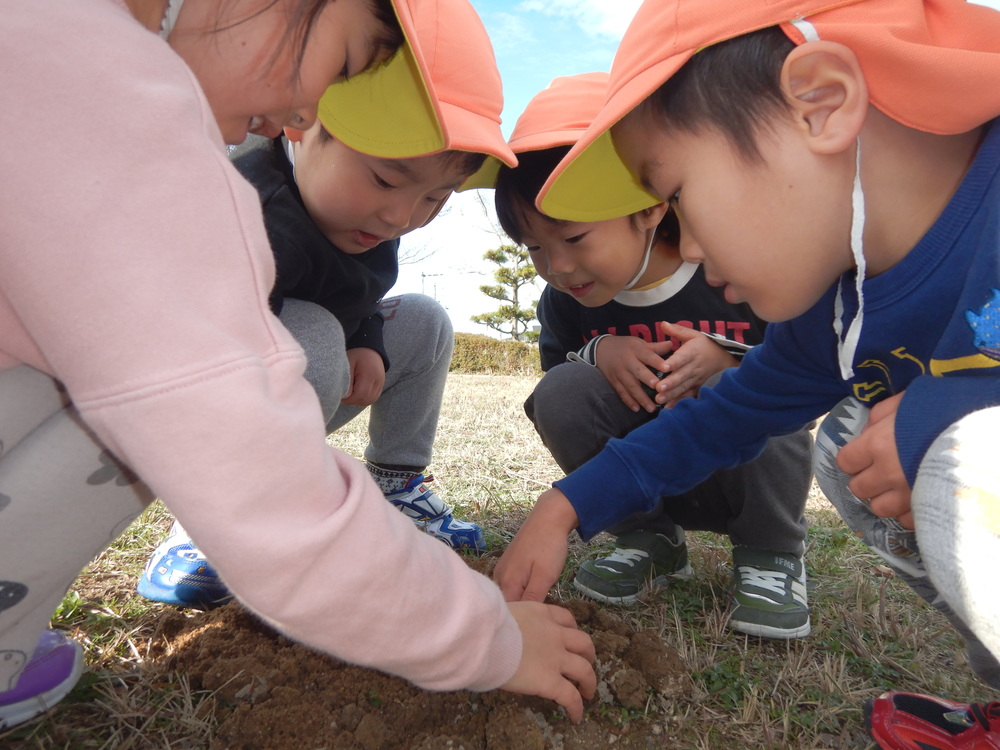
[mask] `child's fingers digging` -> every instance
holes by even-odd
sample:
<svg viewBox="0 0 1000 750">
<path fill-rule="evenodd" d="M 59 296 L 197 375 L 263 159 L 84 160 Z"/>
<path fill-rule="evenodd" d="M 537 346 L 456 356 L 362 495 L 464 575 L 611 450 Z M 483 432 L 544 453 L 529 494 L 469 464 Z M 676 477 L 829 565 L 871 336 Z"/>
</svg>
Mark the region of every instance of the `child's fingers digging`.
<svg viewBox="0 0 1000 750">
<path fill-rule="evenodd" d="M 575 685 L 567 680 L 561 680 L 558 686 L 558 692 L 550 696 L 544 696 L 550 698 L 563 707 L 570 719 L 575 723 L 579 723 L 583 717 L 583 700 L 581 695 Z"/>
<path fill-rule="evenodd" d="M 568 660 L 564 675 L 576 685 L 579 692 L 585 699 L 589 700 L 593 698 L 596 692 L 597 678 L 592 665 L 595 658 L 594 647 L 589 635 L 578 630 L 580 639 L 588 644 L 586 648 L 574 646 L 571 647 L 572 654 Z"/>
<path fill-rule="evenodd" d="M 515 602 L 508 605 L 522 632 L 523 644 L 521 661 L 514 677 L 502 687 L 512 692 L 540 696 L 553 700 L 563 707 L 574 722 L 579 722 L 583 715 L 583 696 L 591 697 L 596 689 L 596 677 L 591 663 L 596 652 L 588 634 L 577 629 L 571 614 L 562 608 L 533 602 Z"/>
<path fill-rule="evenodd" d="M 564 654 L 564 660 L 561 671 L 562 679 L 557 679 L 554 685 L 555 691 L 551 696 L 547 696 L 564 707 L 571 720 L 578 724 L 583 718 L 583 701 L 592 699 L 596 691 L 596 676 L 592 664 L 592 657 L 586 658 L 577 653 L 569 652 Z M 589 641 L 587 634 L 578 631 L 579 635 Z"/>
</svg>

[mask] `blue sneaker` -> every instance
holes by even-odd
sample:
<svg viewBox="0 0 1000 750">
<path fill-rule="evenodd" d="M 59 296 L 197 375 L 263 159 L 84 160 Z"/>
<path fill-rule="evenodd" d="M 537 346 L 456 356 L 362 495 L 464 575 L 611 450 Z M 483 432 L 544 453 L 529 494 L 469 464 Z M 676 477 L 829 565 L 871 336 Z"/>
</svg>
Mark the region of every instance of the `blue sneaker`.
<svg viewBox="0 0 1000 750">
<path fill-rule="evenodd" d="M 47 630 L 41 636 L 31 657 L 18 676 L 15 684 L 0 694 L 0 730 L 8 729 L 23 723 L 45 712 L 54 706 L 71 691 L 78 681 L 83 669 L 83 648 L 61 631 Z M 22 652 L 0 651 L 0 660 L 16 658 L 23 661 Z"/>
<path fill-rule="evenodd" d="M 191 606 L 206 609 L 217 607 L 229 602 L 233 597 L 204 555 L 182 529 L 176 521 L 168 537 L 153 551 L 137 584 L 137 593 L 150 600 L 183 607 Z"/>
<path fill-rule="evenodd" d="M 423 531 L 443 541 L 458 550 L 468 550 L 480 554 L 487 549 L 481 527 L 476 524 L 455 519 L 448 505 L 423 483 L 433 481 L 433 476 L 426 477 L 422 474 L 417 474 L 400 490 L 385 494 L 386 499 L 412 520 Z"/>
</svg>

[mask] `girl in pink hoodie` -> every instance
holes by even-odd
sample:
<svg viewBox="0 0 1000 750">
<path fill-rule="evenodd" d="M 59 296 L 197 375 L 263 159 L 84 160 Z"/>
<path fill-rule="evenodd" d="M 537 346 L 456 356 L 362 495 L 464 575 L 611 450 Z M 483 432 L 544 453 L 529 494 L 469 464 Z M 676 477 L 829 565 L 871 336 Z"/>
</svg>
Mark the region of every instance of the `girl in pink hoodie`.
<svg viewBox="0 0 1000 750">
<path fill-rule="evenodd" d="M 412 33 L 416 1 L 366 0 L 246 0 L 181 4 L 176 0 L 7 0 L 0 24 L 0 123 L 13 140 L 0 154 L 0 602 L 0 728 L 23 722 L 54 704 L 73 687 L 83 665 L 78 644 L 44 628 L 65 591 L 88 561 L 122 531 L 156 495 L 163 498 L 242 603 L 292 638 L 346 660 L 395 673 L 429 689 L 507 689 L 550 697 L 580 719 L 583 697 L 594 690 L 593 646 L 564 609 L 505 603 L 497 587 L 387 504 L 361 463 L 327 446 L 317 397 L 302 376 L 305 362 L 300 348 L 267 308 L 275 272 L 256 193 L 229 164 L 224 147 L 254 132 L 274 136 L 283 125 L 306 128 L 327 85 L 385 60 L 400 43 L 421 64 L 421 43 Z M 426 598 L 428 570 L 449 597 Z"/>
</svg>

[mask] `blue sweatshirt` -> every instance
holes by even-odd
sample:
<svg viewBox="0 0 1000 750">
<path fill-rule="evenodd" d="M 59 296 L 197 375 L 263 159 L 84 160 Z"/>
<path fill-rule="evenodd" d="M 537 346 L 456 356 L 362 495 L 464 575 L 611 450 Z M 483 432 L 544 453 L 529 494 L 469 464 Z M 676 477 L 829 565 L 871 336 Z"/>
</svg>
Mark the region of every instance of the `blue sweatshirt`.
<svg viewBox="0 0 1000 750">
<path fill-rule="evenodd" d="M 854 361 L 854 378 L 843 381 L 837 359 L 838 340 L 833 328 L 836 283 L 809 311 L 790 321 L 769 325 L 764 343 L 749 352 L 739 368 L 729 369 L 715 388 L 702 390 L 698 399 L 686 399 L 621 439 L 611 440 L 599 455 L 554 485 L 569 498 L 579 518 L 578 532 L 585 539 L 637 513 L 653 510 L 661 497 L 682 494 L 719 469 L 737 466 L 758 456 L 770 436 L 791 433 L 819 417 L 849 394 L 870 405 L 905 390 L 895 422 L 896 443 L 902 465 L 911 486 L 926 451 L 939 434 L 967 413 L 1000 404 L 1000 127 L 991 127 L 961 185 L 937 221 L 901 262 L 864 283 L 865 311 L 861 337 Z M 843 277 L 845 321 L 851 321 L 857 309 L 853 271 Z"/>
</svg>

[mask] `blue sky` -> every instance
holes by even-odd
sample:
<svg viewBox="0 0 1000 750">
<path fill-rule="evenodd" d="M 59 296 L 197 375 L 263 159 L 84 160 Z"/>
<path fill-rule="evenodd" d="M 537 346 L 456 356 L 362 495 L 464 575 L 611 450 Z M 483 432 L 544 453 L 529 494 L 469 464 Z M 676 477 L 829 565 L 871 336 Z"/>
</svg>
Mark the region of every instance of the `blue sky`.
<svg viewBox="0 0 1000 750">
<path fill-rule="evenodd" d="M 471 0 L 491 37 L 504 87 L 503 133 L 507 136 L 529 100 L 555 77 L 599 70 L 609 71 L 617 45 L 641 0 Z M 501 304 L 478 291 L 480 285 L 493 283 L 492 272 L 496 267 L 482 258 L 484 252 L 505 242 L 476 196 L 481 196 L 492 212 L 492 191 L 474 191 L 453 196 L 444 212 L 428 226 L 403 238 L 400 278 L 391 293 L 422 292 L 435 297 L 446 307 L 457 331 L 490 334 L 489 329 L 468 320 L 471 315 L 493 311 Z M 977 0 L 982 4 L 1000 10 L 1000 0 Z M 404 262 L 407 255 L 424 257 L 418 262 Z"/>
<path fill-rule="evenodd" d="M 641 0 L 471 0 L 490 35 L 504 87 L 503 133 L 508 136 L 528 101 L 555 77 L 599 70 L 609 71 L 617 45 Z M 494 283 L 491 273 L 496 267 L 483 259 L 484 252 L 505 242 L 492 220 L 492 191 L 477 191 L 454 195 L 445 211 L 427 227 L 403 237 L 400 279 L 391 293 L 421 292 L 435 297 L 447 308 L 456 331 L 491 334 L 488 328 L 470 321 L 469 316 L 498 309 L 500 303 L 478 292 L 479 285 Z M 426 256 L 417 263 L 405 262 L 405 255 Z M 480 195 L 489 209 L 484 216 Z M 541 283 L 532 294 L 537 297 Z"/>
<path fill-rule="evenodd" d="M 555 77 L 599 70 L 609 71 L 618 42 L 639 5 L 639 0 L 524 0 L 512 3 L 501 0 L 472 0 L 490 35 L 504 84 L 505 104 L 503 115 L 504 134 L 509 134 L 517 118 L 532 97 Z"/>
</svg>

